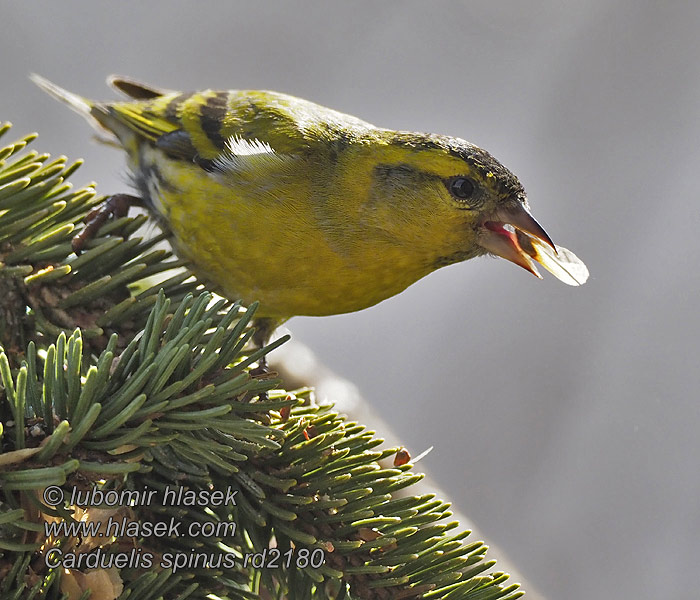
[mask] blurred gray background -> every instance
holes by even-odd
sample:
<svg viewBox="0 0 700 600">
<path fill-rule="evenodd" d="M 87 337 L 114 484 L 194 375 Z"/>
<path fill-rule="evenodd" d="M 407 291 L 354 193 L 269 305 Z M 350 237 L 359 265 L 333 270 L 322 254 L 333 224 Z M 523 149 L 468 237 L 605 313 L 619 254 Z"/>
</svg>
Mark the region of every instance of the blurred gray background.
<svg viewBox="0 0 700 600">
<path fill-rule="evenodd" d="M 700 3 L 611 1 L 397 2 L 103 2 L 17 3 L 1 0 L 0 119 L 13 121 L 15 136 L 37 129 L 42 135 L 35 149 L 87 159 L 75 181 L 97 180 L 102 193 L 125 191 L 124 158 L 115 150 L 92 143 L 89 126 L 30 84 L 26 74 L 35 71 L 78 93 L 103 100 L 113 96 L 103 83 L 106 75 L 117 72 L 173 89 L 222 88 L 272 89 L 298 95 L 390 128 L 444 133 L 469 139 L 492 152 L 518 175 L 528 191 L 534 214 L 558 243 L 576 251 L 593 273 L 584 288 L 569 288 L 548 275 L 541 282 L 506 261 L 482 258 L 440 270 L 396 297 L 364 312 L 328 318 L 295 318 L 288 325 L 294 336 L 310 346 L 325 365 L 351 380 L 414 454 L 433 444 L 436 449 L 421 463 L 490 541 L 508 554 L 532 586 L 549 598 L 678 599 L 696 597 L 700 562 L 700 371 L 698 341 L 700 330 L 700 204 Z"/>
</svg>

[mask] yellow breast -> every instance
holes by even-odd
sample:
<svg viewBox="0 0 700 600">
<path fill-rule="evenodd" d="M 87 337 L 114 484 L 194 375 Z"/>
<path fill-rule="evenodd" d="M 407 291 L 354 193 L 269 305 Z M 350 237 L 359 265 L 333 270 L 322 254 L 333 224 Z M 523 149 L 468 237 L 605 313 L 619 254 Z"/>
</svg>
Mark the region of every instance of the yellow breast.
<svg viewBox="0 0 700 600">
<path fill-rule="evenodd" d="M 167 186 L 160 186 L 158 211 L 162 212 L 171 230 L 178 253 L 192 262 L 198 275 L 212 283 L 227 297 L 242 299 L 245 303 L 260 300 L 259 316 L 281 318 L 297 315 L 321 316 L 360 310 L 398 293 L 433 269 L 425 262 L 420 261 L 390 240 L 359 228 L 357 223 L 338 222 L 324 214 L 326 199 L 318 196 L 312 177 L 290 177 L 281 182 L 269 173 L 271 184 L 268 189 L 259 180 L 229 184 L 217 180 L 197 166 L 169 159 L 156 150 L 146 147 L 140 159 L 154 162 Z"/>
</svg>

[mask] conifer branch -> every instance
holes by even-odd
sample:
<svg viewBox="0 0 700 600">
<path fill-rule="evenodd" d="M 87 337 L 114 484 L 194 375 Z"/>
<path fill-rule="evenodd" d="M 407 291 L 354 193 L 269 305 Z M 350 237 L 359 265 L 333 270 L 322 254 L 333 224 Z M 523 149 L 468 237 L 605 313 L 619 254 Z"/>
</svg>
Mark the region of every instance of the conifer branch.
<svg viewBox="0 0 700 600">
<path fill-rule="evenodd" d="M 146 216 L 118 218 L 105 224 L 80 256 L 73 255 L 70 239 L 81 231 L 83 218 L 102 201 L 91 184 L 74 192 L 66 180 L 80 165 L 25 150 L 33 135 L 0 148 L 0 346 L 0 598 L 86 598 L 120 598 L 132 600 L 222 598 L 352 599 L 439 598 L 474 600 L 514 599 L 523 594 L 505 573 L 494 572 L 483 542 L 470 542 L 450 516 L 449 505 L 430 494 L 406 495 L 421 476 L 410 465 L 386 466 L 397 448 L 381 449 L 382 439 L 327 407 L 314 405 L 310 389 L 283 391 L 278 380 L 253 375 L 250 367 L 286 337 L 256 351 L 249 346 L 255 309 L 215 297 L 170 251 L 156 248 L 165 236 L 144 239 L 137 234 Z M 49 567 L 45 558 L 57 548 L 65 556 L 103 558 L 97 569 Z M 110 522 L 175 526 L 177 535 L 157 536 L 105 529 Z M 46 535 L 53 523 L 98 524 L 90 535 L 78 534 Z M 78 500 L 97 493 L 133 500 L 99 507 Z M 133 501 L 148 490 L 161 499 L 168 493 L 187 494 L 178 503 Z M 113 562 L 117 556 L 131 556 L 135 563 L 117 568 Z M 47 501 L 47 490 L 59 491 L 62 501 Z M 210 499 L 205 505 L 185 502 L 186 497 Z M 227 494 L 228 503 L 213 502 L 216 493 Z M 150 568 L 140 561 L 147 554 L 153 557 Z M 185 556 L 186 566 L 167 562 Z"/>
</svg>

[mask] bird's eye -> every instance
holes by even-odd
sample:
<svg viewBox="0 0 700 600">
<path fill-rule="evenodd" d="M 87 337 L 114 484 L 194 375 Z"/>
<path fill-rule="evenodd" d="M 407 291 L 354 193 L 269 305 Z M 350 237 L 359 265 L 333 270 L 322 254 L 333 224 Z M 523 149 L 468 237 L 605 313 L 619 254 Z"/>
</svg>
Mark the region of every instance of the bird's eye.
<svg viewBox="0 0 700 600">
<path fill-rule="evenodd" d="M 470 179 L 465 177 L 458 176 L 452 178 L 447 181 L 447 187 L 451 194 L 458 200 L 468 200 L 474 193 L 476 189 L 474 182 Z"/>
</svg>

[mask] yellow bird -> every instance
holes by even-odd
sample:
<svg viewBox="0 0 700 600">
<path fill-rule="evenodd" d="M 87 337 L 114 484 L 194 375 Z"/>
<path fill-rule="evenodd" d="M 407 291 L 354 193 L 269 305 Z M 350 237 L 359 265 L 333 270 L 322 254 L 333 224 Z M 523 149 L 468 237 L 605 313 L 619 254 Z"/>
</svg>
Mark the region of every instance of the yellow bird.
<svg viewBox="0 0 700 600">
<path fill-rule="evenodd" d="M 530 213 L 525 191 L 517 178 L 488 152 L 462 139 L 441 135 L 392 130 L 376 127 L 355 117 L 295 97 L 271 91 L 204 91 L 183 93 L 159 89 L 121 77 L 110 77 L 109 84 L 130 98 L 123 102 L 94 102 L 75 95 L 38 76 L 31 77 L 42 88 L 85 116 L 98 128 L 110 132 L 127 153 L 134 184 L 141 199 L 171 236 L 176 253 L 192 262 L 195 273 L 228 299 L 260 300 L 259 325 L 266 334 L 293 315 L 334 315 L 364 309 L 396 294 L 438 268 L 488 253 L 503 257 L 539 277 L 537 262 L 567 284 L 580 285 L 588 278 L 587 268 L 572 252 L 555 245 Z"/>
</svg>

